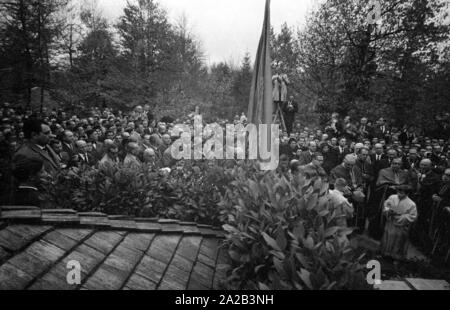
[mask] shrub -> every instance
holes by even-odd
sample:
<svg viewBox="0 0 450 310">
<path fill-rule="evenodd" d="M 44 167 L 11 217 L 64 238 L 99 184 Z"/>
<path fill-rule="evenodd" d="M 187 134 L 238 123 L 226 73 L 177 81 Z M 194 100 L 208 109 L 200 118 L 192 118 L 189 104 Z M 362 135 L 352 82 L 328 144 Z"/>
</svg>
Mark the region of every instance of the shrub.
<svg viewBox="0 0 450 310">
<path fill-rule="evenodd" d="M 299 176 L 294 183 L 274 172 L 256 172 L 250 178 L 244 170 L 236 168 L 233 172 L 234 178 L 220 204 L 222 211 L 222 219 L 227 222 L 223 227 L 228 233 L 226 244 L 232 263 L 225 287 L 229 289 L 272 289 L 279 290 L 302 289 L 369 289 L 365 278 L 364 267 L 361 263 L 362 257 L 356 257 L 356 253 L 348 246 L 347 236 L 353 231 L 334 226 L 335 215 L 328 198 L 328 185 L 319 178 L 308 180 Z"/>
<path fill-rule="evenodd" d="M 182 169 L 173 171 L 170 175 L 163 174 L 154 168 L 144 165 L 141 169 L 118 167 L 105 172 L 94 168 L 88 168 L 65 170 L 46 179 L 43 185 L 43 193 L 41 198 L 45 208 L 57 208 L 72 209 L 82 212 L 101 212 L 111 215 L 125 215 L 139 217 L 158 217 L 220 226 L 219 218 L 220 214 L 217 205 L 221 198 L 220 191 L 224 192 L 224 186 L 227 182 L 225 171 L 221 166 L 215 166 L 209 167 L 197 162 L 198 166 L 188 165 Z"/>
</svg>

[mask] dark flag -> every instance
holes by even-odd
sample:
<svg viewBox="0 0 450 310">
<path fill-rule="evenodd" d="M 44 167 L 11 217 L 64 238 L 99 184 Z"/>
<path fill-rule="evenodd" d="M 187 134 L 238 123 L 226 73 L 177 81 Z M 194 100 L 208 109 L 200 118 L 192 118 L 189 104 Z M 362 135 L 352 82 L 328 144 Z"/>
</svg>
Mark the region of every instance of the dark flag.
<svg viewBox="0 0 450 310">
<path fill-rule="evenodd" d="M 257 52 L 253 74 L 248 113 L 248 122 L 256 125 L 263 124 L 272 125 L 273 109 L 272 86 L 272 74 L 271 65 L 270 44 L 270 0 L 266 0 L 265 14 L 263 28 Z"/>
</svg>

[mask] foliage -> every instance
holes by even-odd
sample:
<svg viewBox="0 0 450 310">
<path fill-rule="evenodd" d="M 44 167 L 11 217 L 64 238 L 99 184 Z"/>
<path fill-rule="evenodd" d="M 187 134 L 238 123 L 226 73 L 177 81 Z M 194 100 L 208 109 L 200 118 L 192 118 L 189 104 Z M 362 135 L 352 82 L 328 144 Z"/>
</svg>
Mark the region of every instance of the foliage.
<svg viewBox="0 0 450 310">
<path fill-rule="evenodd" d="M 209 168 L 200 163 L 201 167 L 197 166 L 188 166 L 175 170 L 169 175 L 164 174 L 149 166 L 144 165 L 141 169 L 119 167 L 104 172 L 94 168 L 71 169 L 61 172 L 47 178 L 43 185 L 43 194 L 41 199 L 46 208 L 55 208 L 72 209 L 82 212 L 101 212 L 111 215 L 126 215 L 136 217 L 159 217 L 167 219 L 175 219 L 213 225 L 219 225 L 219 211 L 216 205 L 220 200 L 226 180 L 225 170 L 217 165 Z"/>
<path fill-rule="evenodd" d="M 283 176 L 279 176 L 274 172 L 260 172 L 249 178 L 246 172 L 238 169 L 233 172 L 234 179 L 230 184 L 227 192 L 221 203 L 223 219 L 226 223 L 223 227 L 229 233 L 226 244 L 232 261 L 232 271 L 227 282 L 227 287 L 234 289 L 272 289 L 279 290 L 302 289 L 357 289 L 368 288 L 361 262 L 362 257 L 356 257 L 356 253 L 347 246 L 347 236 L 353 231 L 335 226 L 334 222 L 335 214 L 330 207 L 327 195 L 328 186 L 319 179 L 307 180 L 301 177 L 294 182 L 290 182 Z"/>
<path fill-rule="evenodd" d="M 374 25 L 367 22 L 371 7 L 364 1 L 357 2 L 336 0 L 331 0 L 321 4 L 318 10 L 311 15 L 304 30 L 299 32 L 296 46 L 300 70 L 296 76 L 300 81 L 303 96 L 316 106 L 316 112 L 325 117 L 336 111 L 345 115 L 350 114 L 355 117 L 374 115 L 374 118 L 392 114 L 392 120 L 404 124 L 419 124 L 425 127 L 435 124 L 434 115 L 425 112 L 431 108 L 439 113 L 448 112 L 448 105 L 443 104 L 448 95 L 438 79 L 447 79 L 446 63 L 442 46 L 448 45 L 449 24 L 445 21 L 449 13 L 445 11 L 445 1 L 438 0 L 428 1 L 418 0 L 380 1 L 382 14 L 378 23 Z M 375 109 L 374 114 L 367 113 L 364 107 L 372 105 Z"/>
</svg>

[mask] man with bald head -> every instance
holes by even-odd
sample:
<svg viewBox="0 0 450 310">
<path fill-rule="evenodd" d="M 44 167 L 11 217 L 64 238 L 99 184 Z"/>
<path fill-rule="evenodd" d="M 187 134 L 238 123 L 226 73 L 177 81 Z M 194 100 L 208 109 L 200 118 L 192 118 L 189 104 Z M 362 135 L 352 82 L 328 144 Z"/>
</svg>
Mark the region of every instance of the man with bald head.
<svg viewBox="0 0 450 310">
<path fill-rule="evenodd" d="M 340 178 L 346 180 L 352 190 L 362 190 L 363 186 L 363 180 L 362 173 L 359 167 L 356 165 L 357 157 L 352 154 L 346 155 L 342 164 L 336 167 L 331 171 L 330 176 L 330 184 L 334 184 L 335 180 Z"/>
<path fill-rule="evenodd" d="M 336 180 L 341 179 L 345 180 L 348 185 L 348 189 L 351 194 L 351 200 L 355 205 L 355 217 L 351 223 L 354 227 L 358 227 L 359 232 L 362 233 L 364 232 L 365 224 L 365 208 L 366 196 L 364 193 L 364 184 L 363 177 L 361 169 L 357 165 L 357 158 L 354 154 L 349 154 L 345 156 L 343 163 L 332 170 L 330 174 L 330 184 L 335 185 Z"/>
<path fill-rule="evenodd" d="M 80 140 L 75 143 L 76 144 L 77 152 L 77 159 L 78 167 L 85 166 L 92 166 L 93 162 L 93 157 L 88 155 L 87 147 L 87 143 L 83 140 Z"/>
<path fill-rule="evenodd" d="M 381 187 L 385 186 L 392 187 L 393 191 L 397 187 L 401 185 L 410 185 L 412 186 L 410 178 L 409 180 L 409 175 L 407 171 L 401 169 L 402 167 L 402 158 L 396 158 L 392 160 L 391 167 L 381 170 L 377 182 L 377 187 Z"/>
</svg>

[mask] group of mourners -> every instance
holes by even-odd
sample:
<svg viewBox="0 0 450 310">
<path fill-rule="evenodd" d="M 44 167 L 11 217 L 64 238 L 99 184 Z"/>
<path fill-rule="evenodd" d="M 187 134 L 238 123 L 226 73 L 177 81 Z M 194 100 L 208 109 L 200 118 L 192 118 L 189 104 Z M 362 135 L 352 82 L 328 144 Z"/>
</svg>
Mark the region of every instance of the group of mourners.
<svg viewBox="0 0 450 310">
<path fill-rule="evenodd" d="M 450 140 L 448 136 L 441 138 L 428 137 L 417 131 L 414 126 L 400 130 L 391 126 L 382 118 L 373 125 L 367 118 L 362 118 L 359 124 L 354 124 L 348 116 L 341 121 L 338 114 L 333 114 L 331 120 L 324 129 L 313 129 L 297 127 L 290 136 L 283 134 L 280 161 L 280 169 L 294 180 L 297 174 L 311 178 L 320 177 L 328 182 L 331 188 L 330 197 L 337 210 L 338 223 L 342 226 L 354 227 L 359 234 L 365 234 L 381 242 L 381 249 L 384 256 L 392 258 L 396 261 L 406 260 L 410 240 L 425 251 L 437 251 L 436 247 L 448 242 L 448 225 L 450 221 Z"/>
<path fill-rule="evenodd" d="M 382 254 L 398 260 L 405 259 L 409 240 L 422 244 L 427 244 L 430 231 L 436 226 L 434 222 L 449 222 L 450 190 L 450 138 L 443 133 L 442 138 L 428 137 L 412 126 L 399 129 L 389 125 L 382 117 L 375 124 L 365 117 L 356 125 L 349 116 L 341 120 L 338 114 L 333 114 L 329 123 L 323 128 L 306 128 L 292 122 L 292 116 L 287 117 L 289 136 L 285 131 L 280 138 L 280 164 L 278 170 L 292 178 L 300 174 L 309 178 L 320 177 L 331 185 L 329 197 L 339 209 L 337 213 L 339 226 L 357 227 L 358 232 L 382 241 Z M 104 171 L 116 167 L 139 167 L 145 163 L 168 171 L 181 164 L 171 156 L 171 147 L 177 138 L 173 133 L 175 124 L 185 124 L 192 126 L 194 117 L 190 115 L 179 119 L 167 117 L 157 120 L 148 105 L 136 107 L 131 113 L 94 108 L 84 117 L 69 115 L 62 110 L 48 110 L 44 108 L 37 116 L 31 110 L 16 108 L 4 103 L 0 109 L 0 191 L 2 202 L 23 205 L 37 200 L 38 183 L 42 173 L 51 175 L 65 169 L 78 169 L 84 167 L 94 167 Z M 292 97 L 283 111 L 295 114 L 297 107 Z M 248 122 L 243 113 L 234 119 L 235 124 Z M 225 126 L 227 120 L 217 120 L 218 124 Z"/>
</svg>

